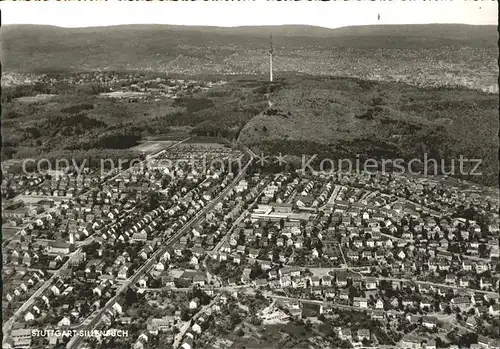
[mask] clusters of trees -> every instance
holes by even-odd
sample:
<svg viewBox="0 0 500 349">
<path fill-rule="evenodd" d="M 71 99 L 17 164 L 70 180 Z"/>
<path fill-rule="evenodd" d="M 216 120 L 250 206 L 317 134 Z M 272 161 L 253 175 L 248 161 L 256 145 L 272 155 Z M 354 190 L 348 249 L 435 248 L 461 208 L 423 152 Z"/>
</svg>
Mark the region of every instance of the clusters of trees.
<svg viewBox="0 0 500 349">
<path fill-rule="evenodd" d="M 68 139 L 65 148 L 71 150 L 75 150 L 82 149 L 86 150 L 93 149 L 127 149 L 137 145 L 142 138 L 141 130 L 135 127 L 125 127 L 123 128 L 116 128 L 100 132 L 96 132 L 86 133 L 84 136 L 77 139 Z"/>
<path fill-rule="evenodd" d="M 205 98 L 183 97 L 181 98 L 176 99 L 173 105 L 175 107 L 182 107 L 186 108 L 187 113 L 191 113 L 199 111 L 205 109 L 210 108 L 214 106 L 214 103 L 209 99 Z"/>
<path fill-rule="evenodd" d="M 61 167 L 63 159 L 68 161 L 70 165 L 79 167 L 83 165 L 90 168 L 96 169 L 100 169 L 101 165 L 107 170 L 113 163 L 116 167 L 120 162 L 129 161 L 139 158 L 140 159 L 142 155 L 130 150 L 114 149 L 99 149 L 77 150 L 58 150 L 43 154 L 38 154 L 35 148 L 32 153 L 27 153 L 23 154 L 23 158 L 30 158 L 35 161 L 24 162 L 24 167 L 29 172 L 37 170 L 37 163 L 44 169 L 48 169 L 48 162 L 41 162 L 40 160 L 44 159 L 48 160 L 52 169 L 55 169 L 58 162 Z M 23 165 L 20 161 L 9 165 L 9 173 L 23 173 Z"/>
<path fill-rule="evenodd" d="M 230 127 L 226 124 L 222 122 L 203 121 L 194 127 L 191 132 L 196 135 L 200 136 L 219 137 L 230 139 L 235 139 L 239 133 L 241 126 Z"/>
<path fill-rule="evenodd" d="M 233 139 L 237 137 L 241 129 L 248 120 L 262 110 L 263 97 L 255 92 L 243 93 L 240 84 L 228 84 L 221 88 L 216 88 L 209 91 L 190 94 L 173 102 L 174 111 L 145 123 L 143 119 L 135 118 L 130 119 L 129 110 L 138 108 L 133 107 L 119 108 L 124 104 L 119 101 L 112 101 L 108 104 L 104 104 L 103 117 L 95 118 L 85 113 L 94 109 L 97 114 L 102 105 L 87 101 L 70 104 L 64 98 L 69 95 L 87 96 L 99 93 L 106 88 L 97 83 L 77 84 L 68 84 L 69 79 L 92 80 L 92 73 L 72 73 L 61 71 L 47 72 L 43 81 L 32 85 L 25 85 L 5 88 L 1 101 L 6 103 L 2 125 L 5 129 L 2 150 L 2 159 L 10 159 L 35 158 L 45 153 L 57 150 L 126 149 L 137 145 L 144 134 L 163 134 L 170 131 L 172 126 L 192 126 L 192 135 Z M 56 113 L 45 110 L 38 104 L 20 103 L 12 100 L 24 96 L 33 96 L 42 93 L 59 95 L 57 102 L 64 103 Z M 149 78 L 148 74 L 127 72 L 116 74 L 121 78 L 125 78 L 139 82 Z M 221 90 L 222 94 L 215 96 L 209 96 L 215 90 Z M 152 73 L 151 78 L 158 77 Z"/>
<path fill-rule="evenodd" d="M 65 136 L 80 135 L 85 133 L 91 130 L 104 128 L 108 125 L 104 122 L 87 116 L 83 114 L 77 114 L 68 116 L 64 115 L 53 115 L 48 118 L 45 122 L 43 126 L 47 131 L 54 130 L 60 130 L 61 134 Z"/>
<path fill-rule="evenodd" d="M 159 192 L 155 192 L 150 195 L 149 195 L 147 199 L 144 203 L 143 208 L 144 212 L 149 212 L 154 210 L 160 206 L 161 202 L 166 200 L 166 199 L 165 195 Z"/>
<path fill-rule="evenodd" d="M 8 103 L 17 98 L 30 96 L 34 96 L 38 94 L 57 94 L 57 89 L 45 83 L 38 82 L 31 85 L 18 85 L 2 87 L 2 91 L 1 100 L 2 104 Z"/>
<path fill-rule="evenodd" d="M 67 107 L 63 108 L 62 107 L 61 112 L 66 113 L 76 114 L 86 110 L 94 109 L 94 104 L 88 103 L 84 103 L 80 104 L 74 105 Z"/>
<path fill-rule="evenodd" d="M 22 97 L 33 96 L 40 94 L 52 94 L 57 95 L 61 94 L 68 95 L 66 94 L 77 95 L 97 95 L 105 92 L 109 92 L 109 88 L 96 83 L 78 84 L 70 84 L 62 80 L 61 81 L 54 83 L 39 81 L 33 84 L 21 85 L 17 85 L 2 87 L 2 93 L 1 100 L 2 104 L 12 102 L 14 99 Z"/>
</svg>

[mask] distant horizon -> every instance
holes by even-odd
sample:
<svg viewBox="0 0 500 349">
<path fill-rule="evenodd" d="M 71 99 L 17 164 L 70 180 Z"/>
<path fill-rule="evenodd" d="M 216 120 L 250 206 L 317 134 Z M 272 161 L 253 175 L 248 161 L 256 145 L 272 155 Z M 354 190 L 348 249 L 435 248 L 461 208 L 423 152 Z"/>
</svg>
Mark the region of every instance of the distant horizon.
<svg viewBox="0 0 500 349">
<path fill-rule="evenodd" d="M 498 4 L 493 1 L 468 1 L 454 2 L 448 1 L 430 2 L 421 0 L 408 2 L 403 1 L 345 2 L 270 2 L 263 0 L 257 0 L 249 2 L 124 2 L 119 1 L 93 2 L 20 2 L 6 1 L 0 2 L 3 25 L 46 25 L 67 28 L 108 27 L 122 25 L 173 25 L 229 28 L 242 27 L 297 25 L 320 27 L 327 29 L 334 29 L 352 26 L 376 25 L 447 24 L 483 25 L 498 25 Z"/>
<path fill-rule="evenodd" d="M 46 24 L 21 23 L 5 24 L 1 26 L 37 26 L 52 27 L 66 29 L 82 29 L 101 28 L 127 26 L 161 26 L 184 27 L 218 28 L 223 29 L 262 27 L 308 27 L 319 28 L 327 30 L 332 30 L 353 27 L 362 27 L 379 26 L 383 27 L 398 26 L 420 26 L 433 25 L 454 26 L 454 25 L 479 27 L 480 26 L 498 26 L 495 24 L 477 24 L 455 23 L 438 23 L 432 22 L 430 23 L 400 24 L 369 24 L 349 25 L 332 28 L 317 25 L 303 24 L 280 24 L 258 25 L 242 25 L 226 26 L 208 25 L 186 24 L 153 23 L 141 23 L 119 24 L 101 25 L 81 27 L 69 27 L 56 25 Z"/>
</svg>

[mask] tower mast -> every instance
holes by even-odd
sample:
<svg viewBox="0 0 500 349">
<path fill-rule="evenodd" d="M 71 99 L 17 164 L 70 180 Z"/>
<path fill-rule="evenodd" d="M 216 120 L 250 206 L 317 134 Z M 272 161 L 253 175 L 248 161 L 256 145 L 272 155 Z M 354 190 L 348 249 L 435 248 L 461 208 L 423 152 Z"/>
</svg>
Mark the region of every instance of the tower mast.
<svg viewBox="0 0 500 349">
<path fill-rule="evenodd" d="M 272 35 L 270 35 L 270 40 L 269 57 L 270 62 L 269 65 L 269 77 L 271 83 L 273 80 L 273 50 L 272 39 Z"/>
</svg>

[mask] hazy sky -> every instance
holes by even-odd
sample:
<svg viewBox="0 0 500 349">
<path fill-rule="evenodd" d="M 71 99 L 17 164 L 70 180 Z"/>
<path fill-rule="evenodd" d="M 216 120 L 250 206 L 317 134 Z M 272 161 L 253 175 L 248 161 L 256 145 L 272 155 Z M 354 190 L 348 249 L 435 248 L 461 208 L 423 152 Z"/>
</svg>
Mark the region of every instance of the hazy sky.
<svg viewBox="0 0 500 349">
<path fill-rule="evenodd" d="M 98 26 L 124 24 L 142 24 L 147 23 L 166 24 L 226 26 L 253 25 L 306 24 L 333 28 L 351 25 L 378 24 L 454 23 L 477 24 L 497 24 L 497 1 L 492 0 L 476 1 L 459 0 L 449 1 L 425 1 L 421 0 L 407 1 L 398 0 L 390 1 L 358 1 L 304 2 L 269 2 L 265 0 L 238 2 L 221 1 L 217 2 L 144 2 L 140 1 L 134 2 L 111 0 L 90 2 L 58 1 L 34 2 L 14 1 L 0 1 L 2 13 L 2 24 L 43 24 L 72 27 Z"/>
</svg>

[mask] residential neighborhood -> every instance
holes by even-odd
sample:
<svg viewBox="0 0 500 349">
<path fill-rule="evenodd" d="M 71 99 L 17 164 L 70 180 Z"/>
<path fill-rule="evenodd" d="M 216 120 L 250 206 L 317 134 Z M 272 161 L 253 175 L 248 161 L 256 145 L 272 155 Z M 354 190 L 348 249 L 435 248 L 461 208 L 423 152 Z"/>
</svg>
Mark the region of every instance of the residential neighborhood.
<svg viewBox="0 0 500 349">
<path fill-rule="evenodd" d="M 270 172 L 250 166 L 254 154 L 243 148 L 180 141 L 152 155 L 145 162 L 100 179 L 89 167 L 82 176 L 69 172 L 24 180 L 34 188 L 22 191 L 23 198 L 31 196 L 35 200 L 18 202 L 3 209 L 4 225 L 15 231 L 4 243 L 4 317 L 5 348 L 44 348 L 48 347 L 95 348 L 112 345 L 142 349 L 165 345 L 183 349 L 229 347 L 243 338 L 256 341 L 259 327 L 303 326 L 316 332 L 322 326 L 332 326 L 330 339 L 313 337 L 317 345 L 378 346 L 423 348 L 463 346 L 465 338 L 482 348 L 498 348 L 499 299 L 498 199 L 488 189 L 458 180 L 379 173 L 330 173 Z M 31 336 L 31 329 L 89 331 L 125 330 L 127 337 Z M 236 333 L 236 339 L 224 334 Z"/>
</svg>

